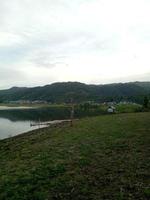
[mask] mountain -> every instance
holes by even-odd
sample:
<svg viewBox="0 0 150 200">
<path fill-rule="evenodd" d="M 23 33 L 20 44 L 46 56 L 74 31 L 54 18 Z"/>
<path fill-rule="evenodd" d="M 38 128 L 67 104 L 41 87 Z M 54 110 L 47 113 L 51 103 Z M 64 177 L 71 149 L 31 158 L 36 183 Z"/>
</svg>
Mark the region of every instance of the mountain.
<svg viewBox="0 0 150 200">
<path fill-rule="evenodd" d="M 136 85 L 139 86 L 143 87 L 144 90 L 149 91 L 150 91 L 150 82 L 135 82 Z"/>
<path fill-rule="evenodd" d="M 38 100 L 42 100 L 54 103 L 70 102 L 70 98 L 74 100 L 74 102 L 93 101 L 99 102 L 110 101 L 114 100 L 115 101 L 126 100 L 138 102 L 142 102 L 144 96 L 146 95 L 150 96 L 150 82 L 137 82 L 123 83 L 119 83 L 100 85 L 88 85 L 83 83 L 75 82 L 57 82 L 59 83 L 55 83 L 48 85 L 30 88 L 24 87 L 13 87 L 9 89 L 5 90 L 0 90 L 0 102 L 4 102 L 22 100 L 28 100 L 33 101 Z"/>
</svg>

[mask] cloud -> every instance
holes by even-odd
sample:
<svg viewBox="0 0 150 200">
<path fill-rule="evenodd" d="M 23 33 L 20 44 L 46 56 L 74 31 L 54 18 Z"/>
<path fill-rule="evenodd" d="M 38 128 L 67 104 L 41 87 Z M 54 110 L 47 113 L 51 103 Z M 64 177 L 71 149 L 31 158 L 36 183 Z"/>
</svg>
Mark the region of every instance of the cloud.
<svg viewBox="0 0 150 200">
<path fill-rule="evenodd" d="M 0 89 L 1 89 L 12 86 L 18 85 L 26 81 L 26 77 L 25 74 L 18 69 L 16 69 L 12 67 L 8 67 L 4 66 L 5 67 L 0 66 Z"/>
<path fill-rule="evenodd" d="M 19 77 L 25 76 L 31 85 L 35 85 L 39 83 L 43 84 L 47 82 L 73 80 L 87 82 L 95 81 L 104 82 L 121 78 L 134 76 L 141 79 L 135 75 L 150 73 L 150 63 L 149 59 L 150 43 L 150 13 L 149 15 L 150 3 L 148 0 L 128 0 L 124 1 L 116 0 L 78 0 L 74 1 L 66 0 L 14 0 L 6 0 L 1 2 L 0 7 L 0 27 L 0 72 L 8 81 L 10 74 L 4 68 L 14 70 L 16 74 L 21 72 L 21 75 L 13 77 L 14 82 L 10 81 L 6 86 L 15 83 L 20 84 Z M 21 84 L 26 85 L 27 81 L 22 81 Z"/>
</svg>

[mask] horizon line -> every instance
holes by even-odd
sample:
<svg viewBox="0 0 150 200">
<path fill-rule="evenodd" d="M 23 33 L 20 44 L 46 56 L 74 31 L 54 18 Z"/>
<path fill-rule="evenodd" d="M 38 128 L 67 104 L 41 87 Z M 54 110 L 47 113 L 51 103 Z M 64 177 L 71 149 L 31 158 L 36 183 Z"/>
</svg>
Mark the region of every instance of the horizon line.
<svg viewBox="0 0 150 200">
<path fill-rule="evenodd" d="M 150 81 L 146 80 L 148 81 L 140 81 L 136 80 L 138 81 L 131 81 L 119 82 L 105 83 L 97 84 L 99 83 L 86 83 L 78 81 L 63 81 L 53 82 L 49 84 L 33 86 L 14 86 L 4 89 L 0 89 L 0 91 L 4 90 L 8 90 L 14 88 L 30 88 L 43 87 L 55 84 L 62 83 L 78 83 L 86 85 L 93 85 L 97 86 L 104 85 L 121 84 L 136 83 L 146 83 L 150 82 Z"/>
</svg>

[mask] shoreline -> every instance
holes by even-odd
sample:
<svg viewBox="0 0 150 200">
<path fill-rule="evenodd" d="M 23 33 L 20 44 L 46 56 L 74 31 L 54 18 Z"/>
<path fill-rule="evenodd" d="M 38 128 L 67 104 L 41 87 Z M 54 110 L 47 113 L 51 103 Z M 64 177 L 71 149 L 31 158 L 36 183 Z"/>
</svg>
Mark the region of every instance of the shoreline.
<svg viewBox="0 0 150 200">
<path fill-rule="evenodd" d="M 0 104 L 0 111 L 3 110 L 17 110 L 21 109 L 19 110 L 30 109 L 35 109 L 39 107 L 37 107 L 23 106 L 1 106 Z"/>
<path fill-rule="evenodd" d="M 0 138 L 0 142 L 6 140 L 14 139 L 18 137 L 26 136 L 27 135 L 34 134 L 36 131 L 37 133 L 41 130 L 45 130 L 51 128 L 63 127 L 65 125 L 69 123 L 70 123 L 71 120 L 67 119 L 69 120 L 55 120 L 47 122 L 46 123 L 45 125 L 40 125 L 41 126 L 42 126 L 44 127 L 39 127 L 35 128 L 35 129 L 20 133 L 16 135 L 1 139 Z M 75 119 L 74 121 L 78 120 L 79 119 Z M 37 126 L 40 126 L 39 125 L 34 125 Z"/>
</svg>

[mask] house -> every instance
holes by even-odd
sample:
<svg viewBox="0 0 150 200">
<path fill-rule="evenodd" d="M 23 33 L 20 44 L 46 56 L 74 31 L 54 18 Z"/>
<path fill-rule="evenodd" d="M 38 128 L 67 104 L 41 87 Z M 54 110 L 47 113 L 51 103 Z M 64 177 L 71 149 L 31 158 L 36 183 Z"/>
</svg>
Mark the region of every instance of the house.
<svg viewBox="0 0 150 200">
<path fill-rule="evenodd" d="M 109 108 L 107 110 L 108 113 L 115 113 L 116 108 L 113 106 L 109 106 Z"/>
</svg>

